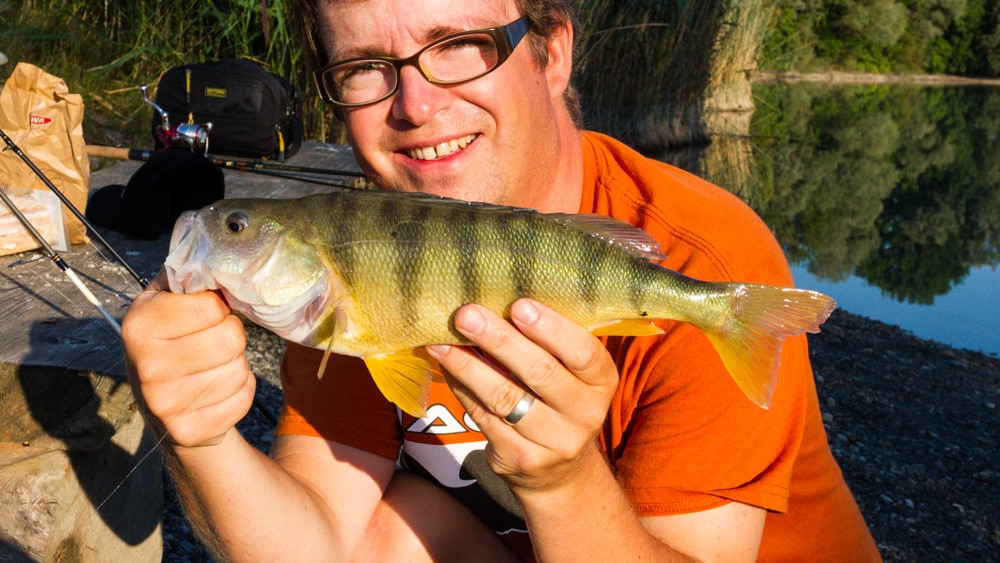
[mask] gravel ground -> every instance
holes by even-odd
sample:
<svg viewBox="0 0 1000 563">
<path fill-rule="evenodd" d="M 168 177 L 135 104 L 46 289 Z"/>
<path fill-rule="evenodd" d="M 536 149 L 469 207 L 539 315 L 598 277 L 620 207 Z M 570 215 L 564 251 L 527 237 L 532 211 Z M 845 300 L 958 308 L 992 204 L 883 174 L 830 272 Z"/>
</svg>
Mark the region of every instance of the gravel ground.
<svg viewBox="0 0 1000 563">
<path fill-rule="evenodd" d="M 832 447 L 886 561 L 952 562 L 957 561 L 1000 562 L 1000 412 L 1000 359 L 919 339 L 900 329 L 837 310 L 818 335 L 809 337 L 824 418 Z M 249 328 L 249 357 L 259 378 L 256 406 L 238 428 L 258 448 L 266 451 L 271 444 L 274 421 L 282 402 L 276 367 L 284 344 L 264 330 Z M 183 517 L 169 481 L 165 477 L 164 562 L 206 561 L 210 559 Z"/>
</svg>

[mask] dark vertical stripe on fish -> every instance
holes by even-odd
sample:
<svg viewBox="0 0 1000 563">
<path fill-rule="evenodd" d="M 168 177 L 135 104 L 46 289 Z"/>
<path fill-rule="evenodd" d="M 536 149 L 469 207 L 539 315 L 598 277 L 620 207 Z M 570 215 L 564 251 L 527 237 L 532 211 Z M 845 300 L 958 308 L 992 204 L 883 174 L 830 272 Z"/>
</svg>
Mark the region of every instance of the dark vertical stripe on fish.
<svg viewBox="0 0 1000 563">
<path fill-rule="evenodd" d="M 518 212 L 502 216 L 505 220 L 503 226 L 511 243 L 511 279 L 516 295 L 520 297 L 533 295 L 537 281 L 542 279 L 538 276 L 545 273 L 539 270 L 540 263 L 538 259 L 537 248 L 540 238 L 534 227 L 531 214 Z"/>
<path fill-rule="evenodd" d="M 646 316 L 647 312 L 644 309 L 646 302 L 646 293 L 650 289 L 648 276 L 649 270 L 647 263 L 642 263 L 632 267 L 625 268 L 630 281 L 629 285 L 630 289 L 630 304 L 637 315 Z"/>
<path fill-rule="evenodd" d="M 615 255 L 611 244 L 595 237 L 582 237 L 578 235 L 574 237 L 582 247 L 578 252 L 582 259 L 577 270 L 580 301 L 592 309 L 596 304 L 601 292 L 600 281 L 602 272 L 606 272 L 606 268 L 614 268 L 613 259 Z"/>
<path fill-rule="evenodd" d="M 363 210 L 360 205 L 362 199 L 335 192 L 331 195 L 333 204 L 327 209 L 323 211 L 331 216 L 321 218 L 327 221 L 332 234 L 330 241 L 332 248 L 331 256 L 339 266 L 340 274 L 349 287 L 357 281 L 354 275 L 357 260 L 356 245 L 348 243 L 355 239 L 354 233 L 358 232 L 363 219 L 358 213 Z"/>
<path fill-rule="evenodd" d="M 461 286 L 463 304 L 478 303 L 480 295 L 481 279 L 477 265 L 477 218 L 470 207 L 456 207 L 451 209 L 447 221 L 449 225 L 449 232 L 453 238 L 458 261 L 458 275 Z"/>
<path fill-rule="evenodd" d="M 426 253 L 426 244 L 425 231 L 430 210 L 429 206 L 415 206 L 407 216 L 402 216 L 403 210 L 393 198 L 387 198 L 380 207 L 378 220 L 382 223 L 392 240 L 391 246 L 395 254 L 394 265 L 396 281 L 401 299 L 399 306 L 401 317 L 409 324 L 416 324 L 419 319 L 418 305 L 422 289 L 421 282 L 426 278 L 421 274 Z"/>
</svg>

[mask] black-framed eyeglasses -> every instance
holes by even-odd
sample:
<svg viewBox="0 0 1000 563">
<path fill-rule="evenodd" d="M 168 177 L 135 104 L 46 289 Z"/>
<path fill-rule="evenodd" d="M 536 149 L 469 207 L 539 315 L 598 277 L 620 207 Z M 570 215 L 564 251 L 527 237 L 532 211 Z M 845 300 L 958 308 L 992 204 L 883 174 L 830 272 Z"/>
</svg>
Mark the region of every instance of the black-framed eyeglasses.
<svg viewBox="0 0 1000 563">
<path fill-rule="evenodd" d="M 399 76 L 403 67 L 409 65 L 416 67 L 428 82 L 438 85 L 456 85 L 479 78 L 493 71 L 506 61 L 531 27 L 528 17 L 524 16 L 506 25 L 457 33 L 432 42 L 410 57 L 404 58 L 382 57 L 359 57 L 333 63 L 313 72 L 316 83 L 324 100 L 340 107 L 357 107 L 377 103 L 394 95 L 399 87 Z"/>
</svg>

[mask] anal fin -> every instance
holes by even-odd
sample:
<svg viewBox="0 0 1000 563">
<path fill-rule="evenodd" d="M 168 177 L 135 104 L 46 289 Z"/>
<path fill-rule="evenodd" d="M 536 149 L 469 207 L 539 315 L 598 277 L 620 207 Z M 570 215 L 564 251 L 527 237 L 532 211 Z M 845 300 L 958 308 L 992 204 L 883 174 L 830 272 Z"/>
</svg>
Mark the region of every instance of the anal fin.
<svg viewBox="0 0 1000 563">
<path fill-rule="evenodd" d="M 610 323 L 595 327 L 591 327 L 591 332 L 596 336 L 653 336 L 662 334 L 665 332 L 649 320 L 635 319 L 628 319 L 624 320 L 617 320 Z"/>
</svg>

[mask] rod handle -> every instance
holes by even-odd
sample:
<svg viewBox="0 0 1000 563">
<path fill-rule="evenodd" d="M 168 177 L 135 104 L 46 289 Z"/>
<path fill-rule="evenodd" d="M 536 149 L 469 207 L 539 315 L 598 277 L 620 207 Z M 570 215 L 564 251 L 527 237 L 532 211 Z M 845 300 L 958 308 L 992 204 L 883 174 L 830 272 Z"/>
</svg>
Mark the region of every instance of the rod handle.
<svg viewBox="0 0 1000 563">
<path fill-rule="evenodd" d="M 87 144 L 86 149 L 87 155 L 91 157 L 104 158 L 110 158 L 122 160 L 129 160 L 130 157 L 129 153 L 130 149 L 126 148 L 111 147 Z"/>
</svg>

